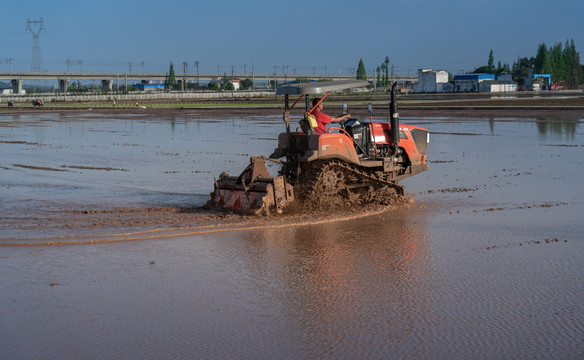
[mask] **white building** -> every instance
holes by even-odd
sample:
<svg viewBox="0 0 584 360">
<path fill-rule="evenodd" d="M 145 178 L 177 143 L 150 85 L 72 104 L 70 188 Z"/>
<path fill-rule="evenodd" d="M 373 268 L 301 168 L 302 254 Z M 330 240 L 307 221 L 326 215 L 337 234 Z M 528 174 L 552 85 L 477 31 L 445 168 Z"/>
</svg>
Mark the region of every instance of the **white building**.
<svg viewBox="0 0 584 360">
<path fill-rule="evenodd" d="M 0 95 L 14 95 L 14 93 L 13 89 L 0 89 Z M 26 94 L 26 90 L 22 89 L 20 93 L 17 95 L 24 95 Z"/>
<path fill-rule="evenodd" d="M 518 87 L 516 83 L 509 83 L 492 80 L 487 80 L 479 83 L 479 92 L 489 92 L 493 93 L 506 92 L 517 92 Z"/>
<path fill-rule="evenodd" d="M 510 74 L 502 74 L 497 76 L 497 80 L 486 80 L 479 83 L 479 92 L 489 92 L 493 93 L 498 92 L 516 92 L 518 89 L 518 85 L 512 81 L 512 78 Z"/>
<path fill-rule="evenodd" d="M 444 92 L 443 86 L 448 83 L 448 72 L 444 71 L 437 71 L 429 69 L 418 69 L 418 82 L 413 85 L 413 91 L 416 93 L 429 93 Z"/>
</svg>

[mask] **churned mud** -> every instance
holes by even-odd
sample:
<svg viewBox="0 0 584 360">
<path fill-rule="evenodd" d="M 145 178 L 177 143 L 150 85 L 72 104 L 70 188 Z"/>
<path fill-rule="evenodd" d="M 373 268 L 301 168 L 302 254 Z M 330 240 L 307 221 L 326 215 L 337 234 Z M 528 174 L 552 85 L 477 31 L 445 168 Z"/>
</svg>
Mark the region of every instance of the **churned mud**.
<svg viewBox="0 0 584 360">
<path fill-rule="evenodd" d="M 26 232 L 26 236 L 4 238 L 0 246 L 30 246 L 88 244 L 154 239 L 163 239 L 226 232 L 236 232 L 246 230 L 272 229 L 329 223 L 371 216 L 403 207 L 408 200 L 401 200 L 394 204 L 386 205 L 354 206 L 328 209 L 311 206 L 309 211 L 300 203 L 296 203 L 281 214 L 263 215 L 253 215 L 225 209 L 210 208 L 206 206 L 189 208 L 169 207 L 162 207 L 139 209 L 82 210 L 34 211 L 34 215 L 26 215 L 20 218 L 0 216 L 0 222 L 5 229 L 19 229 Z"/>
</svg>

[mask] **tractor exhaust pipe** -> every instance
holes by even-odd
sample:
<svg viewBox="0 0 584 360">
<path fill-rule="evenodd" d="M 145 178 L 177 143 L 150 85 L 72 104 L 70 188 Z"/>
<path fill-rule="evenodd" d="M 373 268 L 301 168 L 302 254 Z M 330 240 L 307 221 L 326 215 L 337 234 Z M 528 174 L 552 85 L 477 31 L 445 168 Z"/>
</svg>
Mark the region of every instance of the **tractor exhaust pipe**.
<svg viewBox="0 0 584 360">
<path fill-rule="evenodd" d="M 398 82 L 393 82 L 391 89 L 391 99 L 389 107 L 390 115 L 391 128 L 392 142 L 395 147 L 396 151 L 398 147 L 399 141 L 399 115 L 396 98 L 395 91 L 396 86 Z"/>
<path fill-rule="evenodd" d="M 399 115 L 396 98 L 395 91 L 396 86 L 398 82 L 393 82 L 391 89 L 391 99 L 389 108 L 390 112 L 391 136 L 393 147 L 393 152 L 391 156 L 393 164 L 396 164 L 398 160 L 397 157 L 399 154 L 400 149 L 399 146 Z"/>
</svg>

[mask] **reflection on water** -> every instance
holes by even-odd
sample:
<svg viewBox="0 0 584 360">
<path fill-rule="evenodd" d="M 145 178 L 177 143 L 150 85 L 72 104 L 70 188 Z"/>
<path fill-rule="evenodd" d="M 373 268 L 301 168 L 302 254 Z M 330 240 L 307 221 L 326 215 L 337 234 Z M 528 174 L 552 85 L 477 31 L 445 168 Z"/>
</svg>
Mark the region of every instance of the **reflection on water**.
<svg viewBox="0 0 584 360">
<path fill-rule="evenodd" d="M 581 122 L 581 120 L 573 119 L 551 119 L 547 118 L 537 120 L 537 127 L 540 134 L 545 140 L 545 135 L 553 135 L 556 137 L 562 138 L 565 137 L 566 139 L 573 140 L 577 132 L 578 126 Z"/>
<path fill-rule="evenodd" d="M 429 155 L 430 171 L 403 181 L 408 193 L 416 196 L 415 204 L 378 214 L 331 222 L 272 227 L 252 226 L 239 231 L 118 243 L 54 247 L 0 247 L 0 280 L 4 289 L 0 294 L 0 358 L 207 358 L 214 359 L 383 358 L 492 359 L 515 358 L 577 358 L 584 353 L 584 283 L 580 280 L 584 272 L 581 176 L 584 171 L 581 120 L 482 118 L 445 118 L 404 118 L 404 122 L 427 127 L 432 132 Z M 218 117 L 206 112 L 186 111 L 178 116 L 112 115 L 105 114 L 0 116 L 0 221 L 2 241 L 12 231 L 6 223 L 38 215 L 38 209 L 104 207 L 186 206 L 206 197 L 214 177 L 222 171 L 237 172 L 244 168 L 250 155 L 270 154 L 282 126 L 281 113 Z"/>
<path fill-rule="evenodd" d="M 316 227 L 310 226 L 295 228 L 290 231 L 265 231 L 260 234 L 250 234 L 262 248 L 257 252 L 265 252 L 265 261 L 248 263 L 251 278 L 258 279 L 264 289 L 266 281 L 276 281 L 266 289 L 272 289 L 288 321 L 307 335 L 311 334 L 311 343 L 323 345 L 323 349 L 316 347 L 311 355 L 322 355 L 324 350 L 333 343 L 338 344 L 337 353 L 357 348 L 362 352 L 377 356 L 384 356 L 384 347 L 368 347 L 354 343 L 354 336 L 381 336 L 377 332 L 382 329 L 386 341 L 406 342 L 415 340 L 416 335 L 407 330 L 417 328 L 432 316 L 425 294 L 431 291 L 432 275 L 426 230 L 423 225 L 413 224 L 401 214 L 389 214 Z"/>
</svg>

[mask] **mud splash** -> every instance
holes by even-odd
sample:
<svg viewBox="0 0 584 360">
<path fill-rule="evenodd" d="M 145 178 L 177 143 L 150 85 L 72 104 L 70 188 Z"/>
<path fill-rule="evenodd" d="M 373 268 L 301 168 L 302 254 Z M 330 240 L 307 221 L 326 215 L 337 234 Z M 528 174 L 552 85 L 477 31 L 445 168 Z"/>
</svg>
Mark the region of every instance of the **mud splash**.
<svg viewBox="0 0 584 360">
<path fill-rule="evenodd" d="M 206 235 L 215 233 L 238 232 L 249 230 L 281 229 L 313 225 L 319 225 L 363 218 L 401 209 L 405 203 L 414 199 L 405 199 L 398 205 L 384 206 L 353 207 L 349 209 L 331 209 L 325 213 L 316 211 L 314 207 L 311 212 L 299 211 L 303 206 L 291 209 L 280 215 L 262 216 L 251 215 L 220 209 L 210 209 L 206 206 L 198 208 L 163 208 L 95 210 L 78 210 L 54 212 L 53 217 L 41 219 L 35 225 L 33 220 L 28 220 L 27 225 L 39 230 L 65 229 L 68 235 L 45 237 L 11 238 L 0 243 L 0 247 L 29 246 L 53 246 L 76 245 L 159 239 Z M 87 234 L 93 230 L 96 234 Z"/>
</svg>

